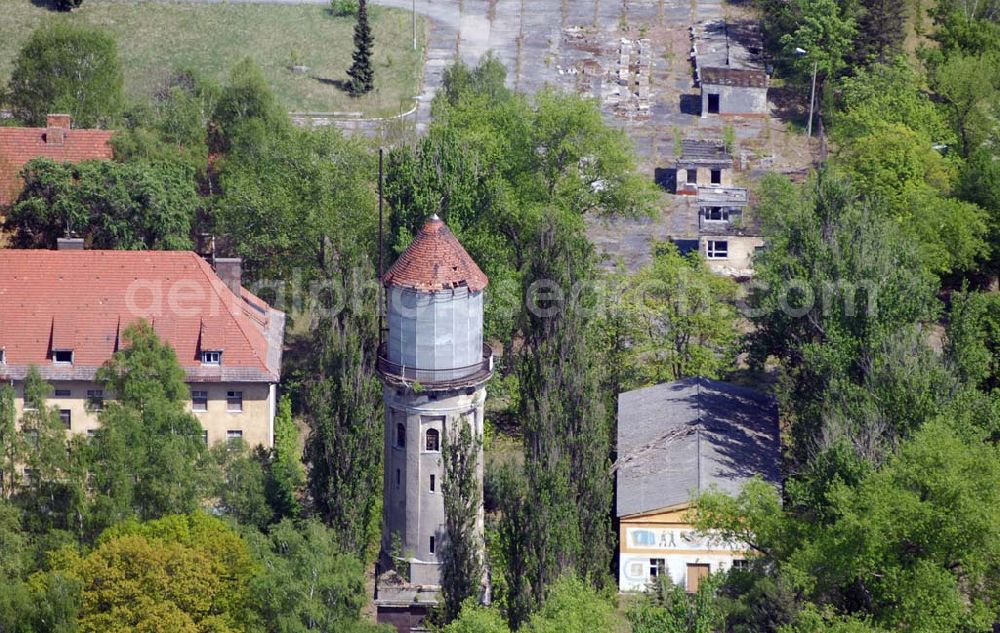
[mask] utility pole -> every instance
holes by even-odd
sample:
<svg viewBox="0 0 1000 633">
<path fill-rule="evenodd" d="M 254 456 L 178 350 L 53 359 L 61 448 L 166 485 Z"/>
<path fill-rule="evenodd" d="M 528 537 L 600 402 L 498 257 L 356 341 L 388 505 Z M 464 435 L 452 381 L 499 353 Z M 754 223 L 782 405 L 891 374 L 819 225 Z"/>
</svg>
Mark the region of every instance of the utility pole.
<svg viewBox="0 0 1000 633">
<path fill-rule="evenodd" d="M 416 0 L 412 0 L 412 22 L 413 44 L 413 50 L 416 51 L 417 49 L 417 38 L 416 21 L 415 6 Z"/>
<path fill-rule="evenodd" d="M 809 113 L 809 118 L 807 126 L 807 136 L 811 138 L 812 125 L 813 121 L 815 96 L 816 83 L 818 67 L 818 60 L 814 62 L 814 68 L 812 76 L 812 82 Z"/>
</svg>

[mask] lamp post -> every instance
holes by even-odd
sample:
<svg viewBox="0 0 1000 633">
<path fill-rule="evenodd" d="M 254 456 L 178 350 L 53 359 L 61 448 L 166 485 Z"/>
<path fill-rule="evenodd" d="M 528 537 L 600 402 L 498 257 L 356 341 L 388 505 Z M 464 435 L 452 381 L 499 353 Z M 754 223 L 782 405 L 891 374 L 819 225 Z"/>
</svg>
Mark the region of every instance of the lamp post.
<svg viewBox="0 0 1000 633">
<path fill-rule="evenodd" d="M 807 126 L 807 136 L 811 138 L 812 125 L 814 113 L 815 92 L 818 66 L 818 59 L 814 63 L 814 67 L 812 75 L 810 100 L 809 115 Z M 808 51 L 798 47 L 795 50 L 796 54 L 801 56 L 806 55 Z"/>
</svg>

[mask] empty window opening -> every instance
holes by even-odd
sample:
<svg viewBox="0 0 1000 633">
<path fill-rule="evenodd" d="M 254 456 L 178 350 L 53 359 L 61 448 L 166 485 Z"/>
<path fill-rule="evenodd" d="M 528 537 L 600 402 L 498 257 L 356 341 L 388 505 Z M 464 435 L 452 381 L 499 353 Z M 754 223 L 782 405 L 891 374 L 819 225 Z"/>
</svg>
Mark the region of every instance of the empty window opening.
<svg viewBox="0 0 1000 633">
<path fill-rule="evenodd" d="M 92 411 L 103 411 L 104 407 L 104 394 L 103 390 L 87 390 L 87 403 Z"/>
<path fill-rule="evenodd" d="M 728 241 L 724 240 L 707 240 L 706 255 L 708 259 L 724 259 L 728 258 Z"/>
<path fill-rule="evenodd" d="M 432 474 L 430 476 L 430 481 L 429 486 L 430 492 L 435 492 L 436 488 L 436 475 Z"/>
<path fill-rule="evenodd" d="M 396 487 L 399 488 L 401 484 L 401 473 L 400 469 L 396 469 Z"/>
<path fill-rule="evenodd" d="M 192 410 L 198 412 L 203 412 L 208 410 L 208 391 L 192 391 Z"/>
<path fill-rule="evenodd" d="M 697 184 L 697 169 L 693 168 L 686 169 L 686 184 Z"/>
<path fill-rule="evenodd" d="M 54 390 L 54 397 L 71 397 L 72 393 L 71 390 L 65 389 L 58 389 Z"/>
<path fill-rule="evenodd" d="M 397 423 L 396 428 L 396 434 L 395 443 L 398 448 L 405 448 L 406 444 L 406 434 L 405 425 L 401 423 Z"/>
<path fill-rule="evenodd" d="M 59 416 L 60 420 L 63 424 L 66 429 L 71 429 L 71 411 L 67 409 L 61 409 L 59 412 Z"/>
<path fill-rule="evenodd" d="M 243 412 L 243 391 L 229 391 L 227 394 L 227 410 L 230 412 Z"/>
<path fill-rule="evenodd" d="M 431 554 L 435 553 L 435 545 L 436 545 L 434 536 L 431 536 L 429 540 L 429 550 Z"/>
<path fill-rule="evenodd" d="M 52 354 L 53 362 L 58 363 L 72 364 L 73 360 L 73 350 L 53 350 Z"/>
<path fill-rule="evenodd" d="M 720 169 L 715 169 L 710 172 L 711 181 L 710 179 L 711 184 L 721 184 L 722 180 L 721 175 L 722 173 Z"/>
<path fill-rule="evenodd" d="M 717 94 L 708 94 L 707 101 L 707 109 L 709 114 L 720 114 L 720 95 L 716 93 Z"/>
<path fill-rule="evenodd" d="M 426 433 L 426 441 L 425 443 L 426 451 L 431 452 L 438 452 L 440 449 L 440 437 L 438 429 L 428 429 Z"/>
<path fill-rule="evenodd" d="M 703 213 L 704 217 L 706 221 L 729 221 L 729 209 L 721 207 L 705 207 Z"/>
</svg>

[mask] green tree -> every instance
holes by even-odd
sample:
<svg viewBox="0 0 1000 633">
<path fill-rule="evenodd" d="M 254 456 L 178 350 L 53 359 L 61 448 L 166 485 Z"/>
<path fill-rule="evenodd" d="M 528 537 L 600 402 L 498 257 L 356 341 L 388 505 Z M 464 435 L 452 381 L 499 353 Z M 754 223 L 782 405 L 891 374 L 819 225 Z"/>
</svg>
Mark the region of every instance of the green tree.
<svg viewBox="0 0 1000 633">
<path fill-rule="evenodd" d="M 282 108 L 277 98 L 268 85 L 260 69 L 248 56 L 232 68 L 228 81 L 218 96 L 210 122 L 212 133 L 210 140 L 210 146 L 214 151 L 225 152 L 242 136 L 248 137 L 244 141 L 250 145 L 265 131 L 278 132 L 289 127 L 291 123 L 287 114 Z"/>
<path fill-rule="evenodd" d="M 80 440 L 68 441 L 67 428 L 60 419 L 59 412 L 46 404 L 52 387 L 42 377 L 38 369 L 32 365 L 24 380 L 25 410 L 20 421 L 20 431 L 25 439 L 21 455 L 26 469 L 25 479 L 17 491 L 17 502 L 25 512 L 25 528 L 33 534 L 43 534 L 51 530 L 68 530 L 82 536 L 85 507 L 85 463 L 83 459 L 83 446 Z"/>
<path fill-rule="evenodd" d="M 216 483 L 217 508 L 225 514 L 232 517 L 241 525 L 248 525 L 263 530 L 275 519 L 275 512 L 269 504 L 266 492 L 268 454 L 261 448 L 251 452 L 242 440 L 231 440 L 224 444 L 220 442 L 210 450 L 212 459 L 221 471 Z"/>
<path fill-rule="evenodd" d="M 199 513 L 190 515 L 176 515 L 145 523 L 128 522 L 107 531 L 92 552 L 82 556 L 71 550 L 62 550 L 53 556 L 55 570 L 77 580 L 82 586 L 82 607 L 79 617 L 80 633 L 115 631 L 172 631 L 198 633 L 243 631 L 254 622 L 253 604 L 250 598 L 250 581 L 258 573 L 258 564 L 238 534 L 221 520 Z"/>
<path fill-rule="evenodd" d="M 625 351 L 635 382 L 625 388 L 695 376 L 718 378 L 734 367 L 738 341 L 737 316 L 732 301 L 736 294 L 736 287 L 729 280 L 713 274 L 697 252 L 685 257 L 670 242 L 655 245 L 653 262 L 627 283 L 623 300 L 624 317 L 628 333 L 619 344 Z"/>
<path fill-rule="evenodd" d="M 824 79 L 834 77 L 844 68 L 846 56 L 851 52 L 856 31 L 856 24 L 853 16 L 834 0 L 795 0 L 792 4 L 797 20 L 795 29 L 780 38 L 786 56 L 794 61 L 793 66 L 802 78 L 810 77 L 814 69 L 818 69 L 817 90 L 820 95 Z M 796 49 L 805 50 L 804 54 L 797 54 Z"/>
<path fill-rule="evenodd" d="M 823 445 L 843 432 L 829 433 L 834 425 L 847 424 L 853 436 L 868 438 L 871 442 L 855 441 L 856 448 L 872 457 L 891 447 L 895 439 L 913 430 L 937 404 L 910 381 L 928 381 L 936 385 L 934 394 L 946 393 L 948 380 L 935 367 L 939 364 L 919 339 L 919 327 L 938 314 L 934 279 L 923 271 L 917 249 L 876 206 L 858 200 L 849 185 L 824 171 L 802 190 L 779 178 L 767 178 L 762 184 L 759 210 L 770 247 L 755 260 L 757 279 L 749 300 L 757 330 L 750 340 L 752 362 L 761 363 L 768 355 L 782 360 L 779 394 L 783 410 L 791 422 L 792 450 L 804 463 Z M 890 406 L 889 393 L 899 401 Z M 873 396 L 883 390 L 886 397 Z"/>
<path fill-rule="evenodd" d="M 447 430 L 443 437 L 442 456 L 444 470 L 441 490 L 444 500 L 445 520 L 445 538 L 442 543 L 441 562 L 441 583 L 446 620 L 451 621 L 458 617 L 463 605 L 467 599 L 481 597 L 484 577 L 483 539 L 479 529 L 480 511 L 482 496 L 479 483 L 481 444 L 472 427 L 474 419 L 460 423 L 460 428 Z"/>
<path fill-rule="evenodd" d="M 907 5 L 903 0 L 865 0 L 860 3 L 860 14 L 857 18 L 856 60 L 863 63 L 872 60 L 885 62 L 901 52 L 906 33 Z"/>
<path fill-rule="evenodd" d="M 377 216 L 373 211 L 376 202 L 371 187 L 373 159 L 360 141 L 347 139 L 337 130 L 268 129 L 252 139 L 235 142 L 221 169 L 219 181 L 223 191 L 216 213 L 218 228 L 233 237 L 236 252 L 243 257 L 248 275 L 258 279 L 290 279 L 297 273 L 306 283 L 317 279 L 327 281 L 342 274 L 356 274 L 351 268 L 361 257 L 375 255 L 377 240 Z"/>
<path fill-rule="evenodd" d="M 946 351 L 956 366 L 960 376 L 965 382 L 988 392 L 1000 389 L 1000 295 L 963 291 L 952 295 L 952 306 L 946 342 Z"/>
<path fill-rule="evenodd" d="M 509 567 L 507 585 L 526 593 L 513 596 L 513 604 L 508 606 L 512 626 L 518 627 L 531 609 L 545 601 L 549 586 L 569 569 L 600 587 L 606 581 L 612 556 L 610 522 L 611 486 L 609 477 L 611 432 L 595 358 L 588 308 L 593 297 L 578 291 L 594 271 L 592 247 L 568 219 L 563 225 L 553 221 L 543 228 L 525 277 L 531 291 L 522 320 L 526 343 L 518 361 L 522 395 L 520 416 L 524 435 L 524 500 L 520 508 L 511 508 L 511 520 L 525 521 L 518 540 L 508 540 L 508 561 L 524 561 Z M 548 293 L 547 284 L 554 284 L 559 293 Z"/>
<path fill-rule="evenodd" d="M 198 199 L 192 169 L 179 163 L 146 164 L 141 162 L 86 161 L 78 164 L 58 163 L 43 158 L 30 161 L 23 170 L 25 186 L 10 214 L 5 227 L 15 232 L 14 242 L 19 247 L 54 248 L 57 239 L 71 232 L 82 236 L 90 248 L 105 249 L 140 250 L 144 249 L 177 250 L 191 248 L 190 233 Z"/>
<path fill-rule="evenodd" d="M 269 504 L 279 519 L 284 517 L 297 518 L 302 511 L 299 495 L 306 482 L 305 470 L 302 461 L 302 451 L 299 446 L 299 433 L 292 416 L 291 401 L 288 396 L 283 396 L 279 402 L 274 428 L 274 447 L 270 464 L 270 471 L 266 490 Z"/>
<path fill-rule="evenodd" d="M 184 381 L 185 375 L 172 348 L 159 339 L 148 322 L 140 320 L 126 328 L 123 334 L 123 347 L 98 372 L 98 378 L 115 397 L 100 414 L 101 427 L 92 439 L 95 527 L 100 528 L 133 516 L 150 519 L 173 513 L 188 513 L 196 508 L 207 485 L 198 466 L 205 452 L 201 425 L 187 409 L 190 394 Z"/>
<path fill-rule="evenodd" d="M 996 109 L 1000 94 L 1000 49 L 993 54 L 977 56 L 952 55 L 933 70 L 931 83 L 938 97 L 943 101 L 958 139 L 962 156 L 968 157 L 980 148 L 985 142 L 997 138 Z"/>
<path fill-rule="evenodd" d="M 16 393 L 13 387 L 8 384 L 1 384 L 0 389 L 0 499 L 7 500 L 13 495 L 17 488 L 18 482 L 17 471 L 22 458 L 23 442 L 17 424 L 15 404 Z"/>
<path fill-rule="evenodd" d="M 626 614 L 634 633 L 711 633 L 718 630 L 722 623 L 722 614 L 719 608 L 716 593 L 720 584 L 719 576 L 714 574 L 707 580 L 700 583 L 697 593 L 689 597 L 682 587 L 673 583 L 669 577 L 661 576 L 646 593 L 630 609 Z"/>
<path fill-rule="evenodd" d="M 9 101 L 15 117 L 28 125 L 43 126 L 48 113 L 63 112 L 71 114 L 75 125 L 82 127 L 106 126 L 114 122 L 121 112 L 123 101 L 123 80 L 115 41 L 102 31 L 61 21 L 53 21 L 33 32 L 22 48 L 14 64 L 8 89 Z"/>
<path fill-rule="evenodd" d="M 367 0 L 358 0 L 357 22 L 354 31 L 354 40 L 355 50 L 352 57 L 353 61 L 351 68 L 347 72 L 350 79 L 349 84 L 349 91 L 354 96 L 361 96 L 371 91 L 374 86 L 374 72 L 372 61 L 373 38 L 368 18 Z"/>
<path fill-rule="evenodd" d="M 568 574 L 553 583 L 548 600 L 537 613 L 533 615 L 523 630 L 529 633 L 573 633 L 581 631 L 596 633 L 612 633 L 615 629 L 613 610 L 612 606 L 588 584 Z"/>
<path fill-rule="evenodd" d="M 374 327 L 370 317 L 350 314 L 340 319 L 326 320 L 319 326 L 319 364 L 314 380 L 306 389 L 306 406 L 311 431 L 306 443 L 306 461 L 309 465 L 308 482 L 316 515 L 332 528 L 342 548 L 365 561 L 378 529 L 381 489 L 372 483 L 382 480 L 383 413 L 381 384 L 375 374 Z"/>
<path fill-rule="evenodd" d="M 881 470 L 868 473 L 855 485 L 836 483 L 829 496 L 831 507 L 827 520 L 818 522 L 799 512 L 795 492 L 784 510 L 773 487 L 762 482 L 748 485 L 736 499 L 717 492 L 698 499 L 698 528 L 718 530 L 723 537 L 743 539 L 759 552 L 766 564 L 814 604 L 827 605 L 837 614 L 868 616 L 874 625 L 889 630 L 927 631 L 988 630 L 999 615 L 994 597 L 998 589 L 994 571 L 998 554 L 993 500 L 1000 494 L 1000 466 L 996 446 L 976 438 L 963 438 L 950 427 L 949 416 L 927 423 L 890 458 Z"/>
<path fill-rule="evenodd" d="M 463 604 L 458 618 L 444 627 L 443 633 L 510 633 L 510 630 L 498 609 L 479 605 L 477 601 L 473 599 Z"/>
<path fill-rule="evenodd" d="M 251 589 L 254 603 L 258 606 L 266 630 L 278 633 L 297 633 L 309 631 L 356 633 L 380 632 L 385 629 L 361 622 L 360 611 L 366 600 L 364 568 L 359 559 L 342 551 L 334 531 L 312 519 L 298 525 L 287 519 L 271 527 L 268 537 L 260 536 L 255 546 L 265 571 L 252 580 Z"/>
</svg>

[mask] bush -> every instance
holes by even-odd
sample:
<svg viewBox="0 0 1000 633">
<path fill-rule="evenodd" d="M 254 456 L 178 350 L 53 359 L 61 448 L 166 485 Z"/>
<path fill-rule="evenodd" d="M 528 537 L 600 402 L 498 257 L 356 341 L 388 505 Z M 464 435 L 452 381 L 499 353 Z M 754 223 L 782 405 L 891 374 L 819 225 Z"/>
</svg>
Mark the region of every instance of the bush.
<svg viewBox="0 0 1000 633">
<path fill-rule="evenodd" d="M 359 9 L 359 4 L 358 0 L 331 0 L 331 9 L 334 16 L 341 17 L 357 17 Z"/>
</svg>

